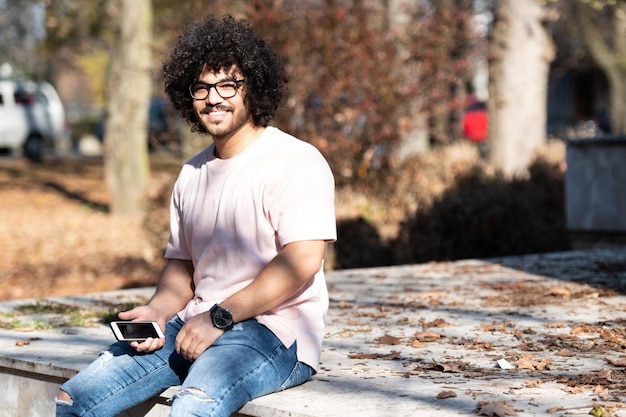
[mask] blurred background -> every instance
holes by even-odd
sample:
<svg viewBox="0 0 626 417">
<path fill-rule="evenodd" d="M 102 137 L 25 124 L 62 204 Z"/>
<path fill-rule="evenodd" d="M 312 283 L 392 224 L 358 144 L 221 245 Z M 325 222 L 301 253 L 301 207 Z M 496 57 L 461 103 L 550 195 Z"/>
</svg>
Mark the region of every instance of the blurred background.
<svg viewBox="0 0 626 417">
<path fill-rule="evenodd" d="M 330 163 L 336 178 L 339 239 L 327 258 L 328 269 L 364 267 L 469 258 L 480 258 L 626 244 L 625 203 L 619 191 L 625 177 L 626 121 L 626 0 L 191 0 L 90 0 L 0 0 L 0 205 L 5 261 L 0 268 L 0 298 L 89 291 L 154 284 L 167 238 L 169 190 L 183 161 L 210 143 L 210 138 L 193 135 L 170 107 L 163 92 L 161 62 L 183 28 L 193 19 L 210 12 L 246 18 L 276 48 L 290 75 L 289 96 L 274 125 L 318 147 Z"/>
</svg>

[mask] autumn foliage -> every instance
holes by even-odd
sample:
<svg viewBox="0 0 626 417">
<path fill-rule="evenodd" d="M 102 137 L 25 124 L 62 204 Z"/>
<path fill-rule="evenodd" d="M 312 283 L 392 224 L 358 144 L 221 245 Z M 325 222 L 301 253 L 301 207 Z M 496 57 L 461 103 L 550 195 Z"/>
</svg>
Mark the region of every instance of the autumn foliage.
<svg viewBox="0 0 626 417">
<path fill-rule="evenodd" d="M 392 174 L 389 168 L 392 150 L 415 126 L 415 120 L 423 116 L 433 141 L 448 142 L 457 137 L 457 117 L 463 105 L 464 85 L 472 76 L 469 58 L 472 52 L 472 34 L 469 26 L 470 2 L 439 3 L 429 6 L 407 2 L 405 8 L 393 12 L 379 2 L 329 0 L 322 2 L 278 2 L 259 0 L 250 2 L 246 11 L 254 26 L 276 47 L 286 63 L 291 77 L 289 102 L 277 122 L 295 135 L 317 146 L 324 154 L 333 168 L 339 185 L 350 183 L 368 184 Z"/>
</svg>

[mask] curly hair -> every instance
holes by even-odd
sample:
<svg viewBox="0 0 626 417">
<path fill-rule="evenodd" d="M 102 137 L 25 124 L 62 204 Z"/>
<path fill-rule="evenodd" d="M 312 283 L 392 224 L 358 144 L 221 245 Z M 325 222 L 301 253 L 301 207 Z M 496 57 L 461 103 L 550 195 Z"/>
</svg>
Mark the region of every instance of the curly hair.
<svg viewBox="0 0 626 417">
<path fill-rule="evenodd" d="M 180 35 L 174 48 L 162 64 L 165 83 L 165 90 L 177 112 L 191 125 L 192 132 L 206 133 L 196 118 L 193 109 L 193 100 L 189 93 L 188 86 L 196 81 L 204 69 L 217 72 L 230 69 L 234 65 L 242 73 L 245 80 L 244 87 L 245 91 L 244 100 L 245 106 L 251 113 L 254 125 L 266 127 L 273 118 L 279 106 L 285 98 L 288 79 L 280 59 L 268 43 L 258 35 L 245 19 L 236 19 L 228 14 L 221 19 L 212 15 L 208 15 L 203 18 L 195 21 Z"/>
</svg>

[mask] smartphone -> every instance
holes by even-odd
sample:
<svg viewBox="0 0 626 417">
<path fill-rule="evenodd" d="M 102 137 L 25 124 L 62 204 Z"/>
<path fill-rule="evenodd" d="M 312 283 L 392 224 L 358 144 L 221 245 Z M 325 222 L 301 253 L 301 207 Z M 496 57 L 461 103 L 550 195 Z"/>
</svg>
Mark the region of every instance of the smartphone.
<svg viewBox="0 0 626 417">
<path fill-rule="evenodd" d="M 159 326 L 156 322 L 126 321 L 112 321 L 110 326 L 115 336 L 118 341 L 136 341 L 141 342 L 150 337 L 155 338 L 160 338 L 164 337 L 163 333 Z"/>
</svg>

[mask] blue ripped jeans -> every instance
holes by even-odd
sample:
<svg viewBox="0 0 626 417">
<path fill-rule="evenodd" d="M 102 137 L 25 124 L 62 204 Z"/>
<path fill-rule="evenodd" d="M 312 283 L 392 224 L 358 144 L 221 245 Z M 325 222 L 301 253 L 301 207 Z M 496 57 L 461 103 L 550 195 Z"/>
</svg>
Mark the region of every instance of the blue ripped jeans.
<svg viewBox="0 0 626 417">
<path fill-rule="evenodd" d="M 188 361 L 175 352 L 175 338 L 184 323 L 176 317 L 168 322 L 165 333 L 166 343 L 162 349 L 151 353 L 138 353 L 125 342 L 115 343 L 86 368 L 60 387 L 73 398 L 71 403 L 56 400 L 56 417 L 70 416 L 93 417 L 112 417 L 127 409 L 163 392 L 168 387 L 182 385 L 173 398 L 170 417 L 194 416 L 215 417 L 229 417 L 251 399 L 298 385 L 308 380 L 313 371 L 309 366 L 296 360 L 296 343 L 287 349 L 271 331 L 253 319 L 236 324 L 234 328 L 224 334 L 194 362 Z"/>
</svg>

